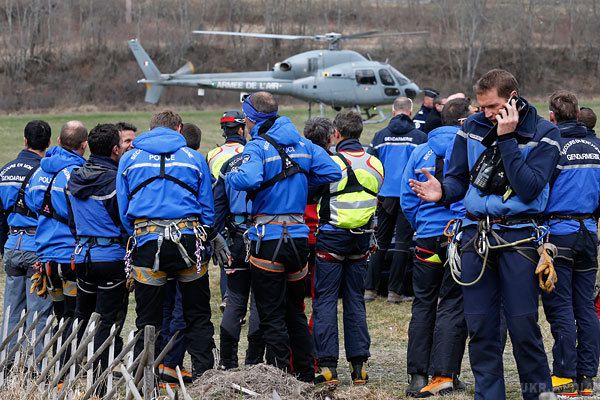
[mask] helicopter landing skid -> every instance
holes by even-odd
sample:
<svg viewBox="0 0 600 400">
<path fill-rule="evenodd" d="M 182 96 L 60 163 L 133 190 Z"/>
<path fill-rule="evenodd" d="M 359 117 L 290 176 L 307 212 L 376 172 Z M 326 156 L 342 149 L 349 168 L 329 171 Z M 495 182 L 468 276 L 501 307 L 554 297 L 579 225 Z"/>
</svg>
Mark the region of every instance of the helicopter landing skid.
<svg viewBox="0 0 600 400">
<path fill-rule="evenodd" d="M 375 107 L 366 109 L 362 109 L 356 105 L 356 111 L 360 113 L 363 117 L 363 124 L 375 124 L 385 122 L 388 118 L 383 111 Z M 376 113 L 371 113 L 370 111 L 374 109 L 378 112 Z"/>
</svg>

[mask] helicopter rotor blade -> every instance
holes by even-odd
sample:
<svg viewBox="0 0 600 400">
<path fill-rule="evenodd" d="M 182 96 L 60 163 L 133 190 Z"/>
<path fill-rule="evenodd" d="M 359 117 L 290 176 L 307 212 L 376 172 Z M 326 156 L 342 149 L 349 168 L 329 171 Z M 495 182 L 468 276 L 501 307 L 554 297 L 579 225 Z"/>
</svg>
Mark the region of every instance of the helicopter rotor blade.
<svg viewBox="0 0 600 400">
<path fill-rule="evenodd" d="M 291 40 L 298 40 L 309 39 L 313 40 L 314 36 L 291 35 L 277 34 L 273 34 L 250 32 L 241 32 L 219 31 L 212 31 L 194 30 L 193 33 L 198 34 L 218 35 L 229 36 L 247 37 L 264 38 L 276 39 Z"/>
<path fill-rule="evenodd" d="M 374 31 L 370 32 L 366 32 L 349 35 L 345 35 L 339 38 L 343 40 L 354 39 L 369 38 L 378 37 L 401 36 L 423 35 L 429 33 L 429 31 L 423 31 L 401 32 L 387 32 Z"/>
</svg>

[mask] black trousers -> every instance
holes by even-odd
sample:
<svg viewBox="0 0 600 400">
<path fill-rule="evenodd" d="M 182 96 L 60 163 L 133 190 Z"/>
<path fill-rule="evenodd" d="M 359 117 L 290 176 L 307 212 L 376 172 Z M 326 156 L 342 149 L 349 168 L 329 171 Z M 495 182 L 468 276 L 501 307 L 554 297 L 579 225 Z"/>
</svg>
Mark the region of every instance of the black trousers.
<svg viewBox="0 0 600 400">
<path fill-rule="evenodd" d="M 412 316 L 410 321 L 408 333 L 407 368 L 409 374 L 416 374 L 452 377 L 460 374 L 460 369 L 466 343 L 467 329 L 463 309 L 462 288 L 451 278 L 449 268 L 442 266 L 446 259 L 446 245 L 447 239 L 443 236 L 417 239 L 416 257 L 413 267 L 413 285 L 415 297 L 412 306 Z M 430 256 L 439 255 L 441 263 L 426 261 Z"/>
<path fill-rule="evenodd" d="M 376 235 L 378 250 L 370 258 L 365 286 L 366 290 L 379 290 L 381 275 L 385 263 L 386 253 L 389 251 L 393 253 L 388 282 L 388 290 L 400 294 L 411 294 L 411 282 L 409 269 L 410 246 L 413 234 L 413 230 L 403 213 L 399 203 L 399 198 L 391 197 L 380 197 L 377 212 L 377 228 Z M 393 234 L 396 233 L 394 248 L 390 248 Z"/>
<path fill-rule="evenodd" d="M 227 305 L 224 311 L 220 327 L 220 363 L 225 369 L 238 368 L 238 350 L 242 321 L 246 314 L 250 297 L 251 279 L 250 265 L 245 261 L 246 251 L 242 233 L 236 233 L 230 246 L 231 255 L 233 260 L 232 267 L 236 271 L 227 275 L 227 290 L 228 296 Z M 259 320 L 254 299 L 252 299 L 250 312 L 248 338 L 248 348 L 246 354 L 245 365 L 252 365 L 260 363 L 264 360 L 265 347 L 262 333 L 259 326 Z"/>
<path fill-rule="evenodd" d="M 111 327 L 114 323 L 118 332 L 115 338 L 115 355 L 122 351 L 123 341 L 120 335 L 126 316 L 128 304 L 128 292 L 126 285 L 125 265 L 123 261 L 115 261 L 113 262 L 97 262 L 77 264 L 76 268 L 78 285 L 75 315 L 80 322 L 86 324 L 93 312 L 100 313 L 99 327 L 94 340 L 94 348 L 98 349 L 110 334 Z M 108 367 L 108 349 L 101 354 L 100 363 L 103 370 Z"/>
<path fill-rule="evenodd" d="M 199 376 L 207 370 L 213 368 L 214 358 L 212 350 L 215 346 L 213 337 L 214 329 L 211 320 L 209 277 L 207 273 L 201 278 L 188 282 L 180 282 L 180 287 L 182 294 L 182 302 L 186 327 L 183 333 L 186 339 L 188 352 L 191 356 L 192 364 L 192 373 L 194 377 Z M 136 316 L 136 329 L 143 330 L 146 325 L 153 325 L 158 333 L 162 325 L 163 313 L 166 285 L 155 286 L 135 281 Z M 175 276 L 177 271 L 188 268 L 176 245 L 169 241 L 164 241 L 161 248 L 159 262 L 159 270 Z M 157 240 L 147 242 L 136 248 L 132 255 L 132 264 L 136 266 L 152 268 L 157 250 Z M 195 237 L 191 235 L 182 235 L 181 242 L 186 249 L 189 256 L 195 261 Z M 135 352 L 136 357 L 143 349 L 143 342 L 142 338 L 136 343 Z M 160 338 L 157 338 L 156 343 L 160 343 Z"/>
<path fill-rule="evenodd" d="M 308 247 L 307 238 L 295 238 L 283 243 L 274 261 L 283 264 L 286 272 L 271 272 L 252 265 L 251 270 L 252 289 L 254 293 L 261 328 L 266 346 L 266 360 L 268 364 L 274 365 L 283 370 L 291 370 L 300 380 L 312 382 L 314 375 L 314 353 L 312 339 L 309 332 L 307 320 L 304 310 L 305 283 L 303 279 L 293 282 L 288 282 L 288 274 L 296 273 L 304 268 L 307 261 Z M 272 259 L 279 240 L 267 240 L 261 242 L 259 249 L 256 253 L 256 241 L 251 242 L 251 255 L 260 259 L 267 260 Z M 292 246 L 293 241 L 296 251 Z"/>
</svg>

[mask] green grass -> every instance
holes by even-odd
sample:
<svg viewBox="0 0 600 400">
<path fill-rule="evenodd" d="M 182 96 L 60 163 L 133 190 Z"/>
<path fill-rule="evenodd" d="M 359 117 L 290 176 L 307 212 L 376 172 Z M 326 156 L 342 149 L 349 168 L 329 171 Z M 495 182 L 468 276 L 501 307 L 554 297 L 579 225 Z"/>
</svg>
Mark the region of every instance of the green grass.
<svg viewBox="0 0 600 400">
<path fill-rule="evenodd" d="M 368 398 L 373 399 L 404 398 L 404 389 L 407 381 L 406 372 L 406 353 L 408 325 L 411 315 L 410 303 L 395 305 L 388 305 L 383 298 L 367 304 L 367 316 L 372 343 L 371 348 L 372 355 L 369 366 L 370 382 L 366 389 L 352 389 L 349 384 L 349 371 L 344 361 L 343 338 L 341 336 L 340 371 L 342 383 L 337 391 L 338 398 Z M 61 125 L 72 119 L 80 120 L 90 129 L 98 123 L 125 121 L 136 124 L 141 131 L 147 130 L 152 111 L 145 112 L 113 113 L 92 113 L 0 116 L 0 164 L 4 164 L 14 158 L 23 145 L 22 132 L 26 123 L 33 119 L 44 119 L 51 124 L 53 131 L 53 144 L 56 142 Z M 201 152 L 205 153 L 223 140 L 218 123 L 222 110 L 212 111 L 188 111 L 180 112 L 185 122 L 191 122 L 200 126 L 203 132 Z M 505 373 L 509 400 L 520 398 L 518 390 L 518 377 L 509 341 L 505 353 Z M 212 320 L 215 326 L 215 338 L 218 347 L 218 335 L 221 313 L 218 308 L 220 297 L 218 286 L 219 274 L 216 266 L 211 266 L 210 273 L 212 296 L 211 306 L 213 313 Z M 448 399 L 461 400 L 473 397 L 473 379 L 468 362 L 468 354 L 464 356 L 462 378 L 471 384 L 465 394 L 453 396 Z M 280 113 L 290 117 L 300 130 L 308 116 L 305 108 L 284 108 Z M 546 351 L 549 353 L 552 343 L 548 326 L 540 309 L 540 319 L 545 340 Z M 133 328 L 135 315 L 135 302 L 132 295 L 124 334 Z M 376 130 L 383 128 L 386 124 L 366 125 L 362 143 L 368 143 Z M 240 359 L 244 359 L 246 326 L 241 334 L 243 338 L 240 347 Z M 600 111 L 600 101 L 590 101 L 582 104 Z M 541 115 L 547 116 L 546 105 L 536 104 Z M 343 336 L 342 316 L 340 304 L 339 322 L 340 335 Z M 310 300 L 307 300 L 307 313 L 311 313 Z M 0 274 L 0 287 L 3 287 L 4 275 Z M 329 110 L 327 116 L 334 117 L 333 111 Z M 0 303 L 2 300 L 2 293 L 0 289 Z M 389 115 L 389 107 L 384 110 Z"/>
</svg>

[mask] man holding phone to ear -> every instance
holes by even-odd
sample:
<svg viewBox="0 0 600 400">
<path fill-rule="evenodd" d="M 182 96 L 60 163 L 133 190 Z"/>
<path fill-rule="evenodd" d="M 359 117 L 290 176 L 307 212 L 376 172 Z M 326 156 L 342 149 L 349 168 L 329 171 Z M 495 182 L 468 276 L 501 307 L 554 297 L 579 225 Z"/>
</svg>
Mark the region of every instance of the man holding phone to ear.
<svg viewBox="0 0 600 400">
<path fill-rule="evenodd" d="M 502 360 L 503 350 L 500 325 L 500 309 L 504 310 L 519 374 L 522 394 L 525 399 L 537 399 L 540 393 L 552 390 L 549 367 L 538 322 L 538 273 L 541 286 L 551 291 L 555 277 L 551 263 L 537 265 L 539 246 L 543 251 L 544 229 L 535 221 L 548 202 L 550 178 L 559 158 L 559 129 L 537 115 L 536 109 L 521 98 L 510 98 L 518 95 L 518 84 L 514 76 L 505 70 L 496 69 L 488 72 L 477 81 L 474 88 L 481 111 L 469 117 L 457 135 L 447 172 L 442 185 L 427 171 L 423 171 L 428 178 L 426 182 L 410 181 L 411 187 L 421 200 L 450 204 L 463 198 L 467 211 L 460 237 L 464 311 L 470 338 L 469 348 L 471 365 L 475 379 L 475 399 L 504 399 L 506 395 Z"/>
</svg>

